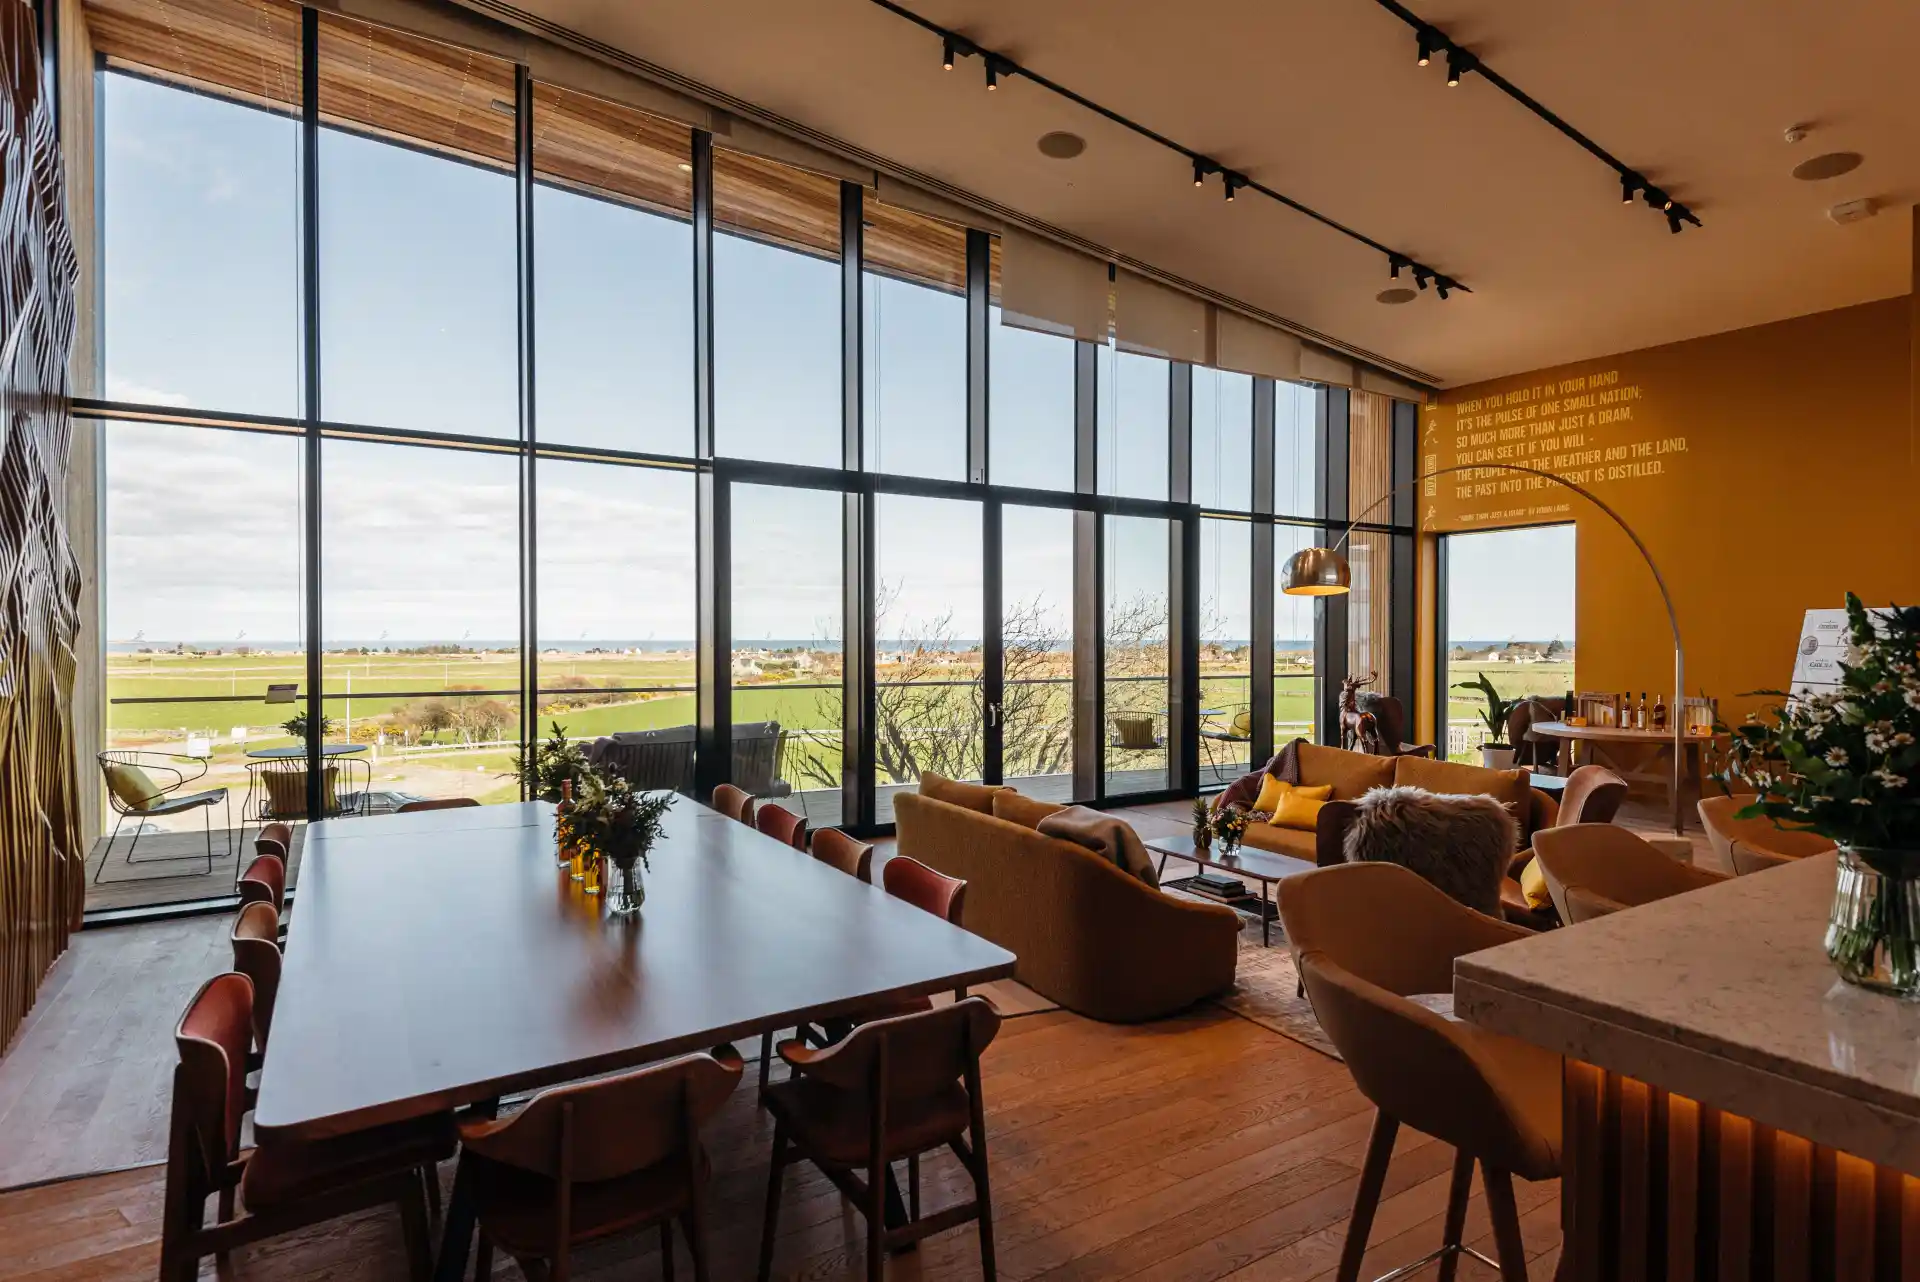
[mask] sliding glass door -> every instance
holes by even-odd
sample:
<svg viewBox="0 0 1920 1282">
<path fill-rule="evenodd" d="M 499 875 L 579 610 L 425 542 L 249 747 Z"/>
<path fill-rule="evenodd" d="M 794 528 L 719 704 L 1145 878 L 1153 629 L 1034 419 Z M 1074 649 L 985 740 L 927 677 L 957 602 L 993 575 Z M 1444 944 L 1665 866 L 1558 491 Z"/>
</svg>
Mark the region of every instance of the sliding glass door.
<svg viewBox="0 0 1920 1282">
<path fill-rule="evenodd" d="M 1001 511 L 1002 580 L 1001 584 L 1002 696 L 997 714 L 1002 740 L 1002 780 L 1029 796 L 1056 802 L 1075 800 L 1074 669 L 1074 513 L 1067 509 L 1006 506 Z"/>
</svg>

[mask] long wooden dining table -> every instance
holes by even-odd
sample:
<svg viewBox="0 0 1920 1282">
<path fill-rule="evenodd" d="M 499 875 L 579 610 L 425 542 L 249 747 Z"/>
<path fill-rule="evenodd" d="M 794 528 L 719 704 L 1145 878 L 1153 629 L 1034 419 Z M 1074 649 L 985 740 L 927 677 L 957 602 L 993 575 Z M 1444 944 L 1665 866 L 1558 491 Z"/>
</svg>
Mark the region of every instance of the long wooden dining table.
<svg viewBox="0 0 1920 1282">
<path fill-rule="evenodd" d="M 878 998 L 936 993 L 1012 975 L 1015 955 L 682 796 L 668 812 L 646 876 L 647 898 L 636 918 L 612 918 L 556 865 L 552 806 L 531 803 L 325 820 L 308 829 L 255 1117 L 255 1133 L 311 1140 L 499 1098 L 855 1011 Z"/>
</svg>

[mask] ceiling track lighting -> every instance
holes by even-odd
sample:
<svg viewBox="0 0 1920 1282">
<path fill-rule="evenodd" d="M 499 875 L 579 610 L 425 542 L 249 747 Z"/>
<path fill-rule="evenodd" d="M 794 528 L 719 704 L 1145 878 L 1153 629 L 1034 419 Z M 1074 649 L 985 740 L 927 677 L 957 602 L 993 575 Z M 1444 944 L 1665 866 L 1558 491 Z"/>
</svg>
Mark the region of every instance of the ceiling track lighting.
<svg viewBox="0 0 1920 1282">
<path fill-rule="evenodd" d="M 1650 187 L 1640 172 L 1626 165 L 1558 115 L 1481 62 L 1477 56 L 1455 44 L 1445 31 L 1422 18 L 1399 0 L 1375 0 L 1381 6 L 1412 29 L 1416 37 L 1419 65 L 1426 66 L 1440 52 L 1447 54 L 1447 86 L 1456 88 L 1466 75 L 1475 73 L 1614 171 L 1620 179 L 1623 204 L 1631 204 L 1637 195 L 1643 195 L 1649 206 L 1667 216 L 1671 230 L 1677 232 L 1682 224 L 1702 225 L 1696 215 L 1664 193 Z M 1465 289 L 1456 283 L 1450 283 L 1449 289 Z"/>
<path fill-rule="evenodd" d="M 982 48 L 959 33 L 943 27 L 894 0 L 868 0 L 872 4 L 942 40 L 942 68 L 951 72 L 959 58 L 978 56 L 984 60 L 986 89 L 995 90 L 1002 75 L 1019 77 L 1146 140 L 1177 153 L 1191 162 L 1195 187 L 1203 187 L 1209 174 L 1222 174 L 1225 200 L 1232 202 L 1240 190 L 1250 190 L 1387 257 L 1396 277 L 1400 268 L 1413 268 L 1430 280 L 1440 275 L 1374 238 L 1283 193 L 1223 167 L 1198 152 L 1011 59 Z M 1449 47 L 1438 28 L 1426 28 L 1433 41 L 1428 53 Z M 1447 276 L 1447 289 L 1471 293 L 1468 287 Z"/>
<path fill-rule="evenodd" d="M 1425 267 L 1413 265 L 1413 275 L 1417 286 L 1422 292 L 1427 289 L 1435 274 Z"/>
<path fill-rule="evenodd" d="M 1444 301 L 1448 298 L 1450 289 L 1455 287 L 1454 282 L 1444 276 L 1436 276 L 1434 283 L 1435 289 L 1438 297 Z"/>
<path fill-rule="evenodd" d="M 1410 260 L 1399 254 L 1389 254 L 1389 274 L 1391 279 L 1398 279 L 1403 268 L 1411 266 Z"/>
</svg>

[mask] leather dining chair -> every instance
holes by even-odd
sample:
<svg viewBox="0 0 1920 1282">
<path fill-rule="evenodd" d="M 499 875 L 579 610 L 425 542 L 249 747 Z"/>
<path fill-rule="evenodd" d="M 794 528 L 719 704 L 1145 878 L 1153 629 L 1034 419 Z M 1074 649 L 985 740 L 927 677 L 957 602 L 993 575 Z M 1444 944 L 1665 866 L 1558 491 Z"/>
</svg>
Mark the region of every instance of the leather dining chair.
<svg viewBox="0 0 1920 1282">
<path fill-rule="evenodd" d="M 284 860 L 289 859 L 293 832 L 291 825 L 283 821 L 273 821 L 263 825 L 255 840 L 255 854 L 273 854 Z"/>
<path fill-rule="evenodd" d="M 1622 777 L 1609 768 L 1595 764 L 1578 766 L 1567 777 L 1552 827 L 1580 824 L 1610 824 L 1627 796 L 1628 785 Z"/>
<path fill-rule="evenodd" d="M 1527 1264 L 1510 1177 L 1535 1181 L 1559 1178 L 1561 1057 L 1526 1043 L 1483 1031 L 1410 999 L 1421 994 L 1452 994 L 1453 960 L 1465 954 L 1532 936 L 1525 929 L 1468 909 L 1407 868 L 1385 863 L 1359 863 L 1315 869 L 1279 883 L 1280 908 L 1317 1019 L 1346 1062 L 1358 1089 L 1377 1109 L 1336 1279 L 1356 1282 L 1400 1125 L 1408 1125 L 1456 1149 L 1441 1246 L 1409 1269 L 1439 1259 L 1445 1276 L 1451 1276 L 1457 1255 L 1469 1254 L 1500 1270 L 1506 1282 L 1525 1281 Z M 1461 1243 L 1476 1162 L 1497 1247 L 1497 1263 Z"/>
<path fill-rule="evenodd" d="M 784 1170 L 793 1160 L 811 1160 L 866 1219 L 867 1279 L 877 1282 L 884 1277 L 884 1253 L 969 1221 L 978 1222 L 982 1278 L 996 1280 L 986 1137 L 979 1067 L 980 1055 L 996 1036 L 1002 1019 L 985 1000 L 975 997 L 948 1006 L 864 1024 L 839 1043 L 821 1050 L 788 1040 L 778 1050 L 794 1073 L 765 1092 L 775 1125 L 758 1279 L 767 1282 L 771 1272 Z M 923 1153 L 949 1147 L 973 1180 L 974 1199 L 921 1218 L 918 1160 Z M 892 1229 L 886 1226 L 886 1196 L 892 1180 L 891 1162 L 907 1158 L 909 1187 L 905 1221 Z"/>
<path fill-rule="evenodd" d="M 243 1155 L 239 1150 L 248 1046 L 252 1037 L 253 986 L 244 974 L 230 972 L 211 978 L 193 998 L 175 1031 L 179 1060 L 174 1072 L 159 1276 L 161 1282 L 193 1282 L 203 1257 L 389 1203 L 399 1209 L 411 1276 L 423 1280 L 431 1269 L 424 1181 L 454 1151 L 455 1129 L 449 1113 L 317 1141 L 267 1140 Z M 218 1195 L 218 1215 L 213 1224 L 204 1222 L 208 1196 Z"/>
<path fill-rule="evenodd" d="M 467 797 L 424 799 L 406 802 L 395 809 L 394 813 L 404 814 L 449 809 L 476 807 L 482 804 L 475 799 Z"/>
<path fill-rule="evenodd" d="M 283 957 L 278 940 L 278 916 L 270 903 L 250 902 L 243 906 L 234 923 L 230 937 L 235 971 L 246 976 L 252 982 L 253 998 L 251 1015 L 255 1053 L 253 1067 L 257 1067 L 266 1050 L 281 974 Z"/>
<path fill-rule="evenodd" d="M 270 904 L 276 916 L 283 910 L 287 867 L 279 857 L 271 854 L 259 854 L 252 860 L 235 885 L 242 905 L 258 902 Z"/>
<path fill-rule="evenodd" d="M 1769 818 L 1737 819 L 1735 814 L 1754 799 L 1747 795 L 1701 798 L 1696 807 L 1714 853 L 1728 872 L 1745 875 L 1835 849 L 1834 841 L 1811 832 L 1779 827 Z"/>
<path fill-rule="evenodd" d="M 874 846 L 861 842 L 834 828 L 816 830 L 812 835 L 811 853 L 815 859 L 870 885 Z"/>
<path fill-rule="evenodd" d="M 807 851 L 807 822 L 803 817 L 777 804 L 766 804 L 759 807 L 754 819 L 754 825 L 761 833 L 802 852 Z"/>
<path fill-rule="evenodd" d="M 1627 829 L 1607 824 L 1585 824 L 1541 830 L 1533 840 L 1540 868 L 1562 921 L 1569 925 L 1626 908 L 1655 901 L 1725 881 L 1727 875 L 1676 860 Z"/>
<path fill-rule="evenodd" d="M 712 1167 L 698 1133 L 738 1086 L 743 1066 L 738 1056 L 699 1053 L 612 1077 L 542 1091 L 511 1117 L 468 1121 L 459 1127 L 462 1149 L 456 1182 L 472 1199 L 480 1234 L 474 1278 L 490 1279 L 495 1247 L 513 1256 L 529 1276 L 541 1276 L 535 1261 L 545 1261 L 551 1282 L 568 1282 L 573 1250 L 583 1244 L 658 1226 L 664 1278 L 672 1279 L 672 1223 L 679 1220 L 691 1254 L 697 1282 L 706 1282 L 705 1187 Z"/>
<path fill-rule="evenodd" d="M 754 822 L 754 799 L 751 794 L 731 784 L 720 784 L 714 788 L 711 798 L 711 807 L 729 818 L 752 826 Z"/>
</svg>

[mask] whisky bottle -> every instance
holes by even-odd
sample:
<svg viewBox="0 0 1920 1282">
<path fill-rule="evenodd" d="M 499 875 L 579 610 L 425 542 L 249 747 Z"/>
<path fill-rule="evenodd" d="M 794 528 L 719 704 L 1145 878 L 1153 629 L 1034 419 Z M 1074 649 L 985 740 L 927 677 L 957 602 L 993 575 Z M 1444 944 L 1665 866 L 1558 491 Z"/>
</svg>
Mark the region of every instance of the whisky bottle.
<svg viewBox="0 0 1920 1282">
<path fill-rule="evenodd" d="M 1668 709 L 1665 703 L 1663 694 L 1656 694 L 1652 715 L 1652 728 L 1659 732 L 1668 729 Z"/>
<path fill-rule="evenodd" d="M 1645 730 L 1648 725 L 1648 708 L 1646 692 L 1642 692 L 1635 709 L 1634 720 L 1634 729 Z"/>
</svg>

